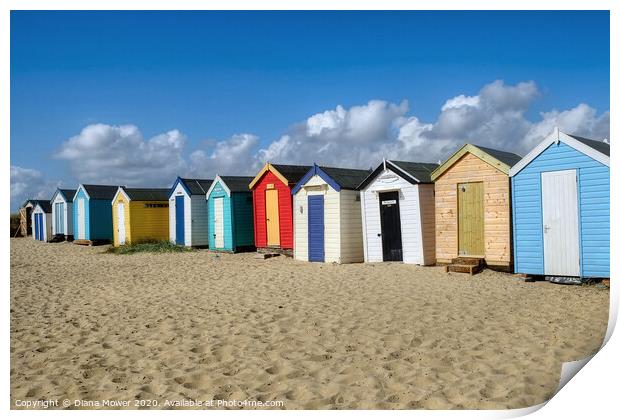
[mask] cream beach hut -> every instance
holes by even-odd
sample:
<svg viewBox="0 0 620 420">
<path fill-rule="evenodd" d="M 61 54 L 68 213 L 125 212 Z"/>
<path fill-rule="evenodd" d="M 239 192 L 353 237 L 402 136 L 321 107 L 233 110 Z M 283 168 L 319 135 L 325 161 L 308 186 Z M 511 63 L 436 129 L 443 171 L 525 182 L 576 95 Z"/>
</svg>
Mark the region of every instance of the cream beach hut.
<svg viewBox="0 0 620 420">
<path fill-rule="evenodd" d="M 292 190 L 293 197 L 294 257 L 300 261 L 350 263 L 363 261 L 362 221 L 359 193 L 355 188 L 370 174 L 371 170 L 348 169 L 319 166 L 314 164 L 295 186 Z"/>
<path fill-rule="evenodd" d="M 435 263 L 435 239 L 434 200 L 433 185 L 430 178 L 431 173 L 438 165 L 430 163 L 422 163 L 387 160 L 377 167 L 359 186 L 361 194 L 364 258 L 365 262 L 398 261 L 422 265 L 431 265 Z"/>
</svg>

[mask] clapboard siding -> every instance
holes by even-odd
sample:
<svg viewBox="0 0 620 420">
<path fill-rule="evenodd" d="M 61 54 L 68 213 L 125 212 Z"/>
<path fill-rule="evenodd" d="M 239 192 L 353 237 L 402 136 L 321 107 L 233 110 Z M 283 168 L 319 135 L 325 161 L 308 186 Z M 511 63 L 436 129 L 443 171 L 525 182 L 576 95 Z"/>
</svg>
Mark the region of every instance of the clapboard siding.
<svg viewBox="0 0 620 420">
<path fill-rule="evenodd" d="M 88 204 L 90 211 L 90 240 L 113 240 L 112 208 L 111 200 L 93 199 L 88 200 Z"/>
<path fill-rule="evenodd" d="M 90 240 L 90 212 L 89 201 L 83 189 L 79 188 L 74 199 L 73 218 L 75 237 L 75 239 L 79 239 Z M 80 200 L 83 200 L 84 204 L 83 207 L 84 211 L 83 214 L 79 210 L 80 206 L 79 205 Z M 84 232 L 79 231 L 80 225 L 81 223 L 83 226 Z"/>
<path fill-rule="evenodd" d="M 191 215 L 189 219 L 186 219 L 186 224 L 191 226 L 191 246 L 207 246 L 209 242 L 208 215 L 208 210 L 206 196 L 206 195 L 195 195 L 191 196 L 191 206 Z M 191 220 L 191 223 L 188 223 L 187 220 Z"/>
<path fill-rule="evenodd" d="M 458 256 L 458 210 L 457 189 L 459 183 L 478 182 L 483 182 L 484 210 L 484 257 L 489 264 L 509 266 L 511 263 L 510 192 L 509 176 L 471 153 L 468 152 L 435 180 L 435 227 L 436 258 L 438 262 L 447 263 Z"/>
<path fill-rule="evenodd" d="M 340 250 L 340 263 L 346 263 L 364 262 L 361 207 L 360 193 L 355 190 L 340 190 L 340 241 L 341 245 Z"/>
<path fill-rule="evenodd" d="M 209 236 L 209 249 L 233 250 L 233 234 L 231 200 L 227 193 L 218 181 L 212 189 L 207 201 L 209 218 L 208 223 L 209 223 L 208 230 L 211 234 Z M 223 219 L 224 241 L 224 245 L 221 249 L 216 247 L 215 226 L 215 206 L 216 200 L 222 200 L 223 206 Z"/>
<path fill-rule="evenodd" d="M 293 196 L 294 202 L 294 250 L 294 258 L 303 261 L 308 261 L 308 237 L 307 214 L 307 194 L 303 193 L 301 191 Z"/>
<path fill-rule="evenodd" d="M 421 237 L 422 243 L 421 245 L 423 261 L 423 265 L 432 265 L 436 263 L 435 252 L 435 203 L 434 184 L 419 184 L 418 186 L 420 214 L 421 218 L 420 220 L 422 233 Z"/>
<path fill-rule="evenodd" d="M 610 187 L 610 176 L 609 167 L 576 150 L 563 142 L 549 146 L 511 179 L 513 192 L 513 220 L 515 259 L 515 272 L 544 275 L 544 245 L 542 220 L 541 173 L 573 169 L 577 170 L 579 211 L 581 259 L 580 269 L 582 277 L 609 277 L 609 261 L 610 203 L 609 199 Z"/>
<path fill-rule="evenodd" d="M 113 235 L 113 245 L 116 247 L 120 246 L 119 229 L 119 204 L 123 204 L 124 221 L 125 237 L 125 244 L 132 244 L 132 236 L 130 219 L 131 217 L 130 206 L 130 202 L 128 198 L 123 194 L 119 192 L 115 198 L 112 203 Z"/>
<path fill-rule="evenodd" d="M 252 192 L 232 192 L 233 228 L 234 228 L 233 243 L 235 250 L 239 247 L 252 247 L 254 244 L 254 222 L 253 213 Z"/>
<path fill-rule="evenodd" d="M 377 194 L 384 191 L 398 191 L 401 225 L 401 232 L 403 251 L 403 263 L 424 264 L 421 235 L 421 223 L 420 216 L 418 184 L 412 184 L 404 179 L 399 175 L 387 168 L 375 177 L 363 190 L 361 196 L 361 204 L 363 208 L 363 231 L 365 262 L 378 262 L 383 261 L 383 252 L 381 236 L 380 204 Z"/>
</svg>

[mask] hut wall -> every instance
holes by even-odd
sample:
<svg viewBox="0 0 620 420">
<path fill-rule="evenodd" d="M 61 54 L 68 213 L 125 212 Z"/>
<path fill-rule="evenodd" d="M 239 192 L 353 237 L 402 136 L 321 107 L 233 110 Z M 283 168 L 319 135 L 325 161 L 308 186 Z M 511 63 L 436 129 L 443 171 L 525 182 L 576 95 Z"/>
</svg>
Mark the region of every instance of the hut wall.
<svg viewBox="0 0 620 420">
<path fill-rule="evenodd" d="M 435 183 L 436 252 L 437 263 L 449 263 L 454 258 L 458 257 L 458 225 L 457 184 L 469 182 L 483 182 L 484 194 L 484 245 L 486 262 L 491 265 L 507 266 L 511 264 L 510 182 L 507 175 L 470 153 L 467 153 L 438 178 Z"/>
<path fill-rule="evenodd" d="M 90 240 L 113 240 L 112 206 L 111 200 L 91 199 L 89 201 L 90 215 Z"/>
<path fill-rule="evenodd" d="M 248 191 L 249 192 L 232 192 L 232 199 L 233 225 L 233 245 L 235 249 L 239 247 L 250 247 L 254 246 L 254 221 L 253 212 L 252 193 Z"/>
<path fill-rule="evenodd" d="M 168 240 L 168 228 L 169 224 L 168 213 L 168 203 L 160 201 L 130 201 L 129 206 L 129 223 L 131 243 L 138 243 L 148 241 Z"/>
<path fill-rule="evenodd" d="M 339 194 L 340 198 L 340 242 L 341 246 L 340 255 L 340 262 L 344 263 L 364 262 L 363 242 L 362 223 L 360 195 L 358 191 L 342 189 Z"/>
<path fill-rule="evenodd" d="M 435 225 L 435 201 L 434 184 L 418 184 L 420 219 L 422 236 L 421 234 L 421 244 L 423 265 L 432 265 L 436 263 Z"/>
<path fill-rule="evenodd" d="M 191 197 L 191 218 L 185 220 L 186 225 L 190 224 L 191 232 L 191 246 L 208 246 L 209 242 L 208 211 L 206 195 L 195 195 Z"/>
</svg>

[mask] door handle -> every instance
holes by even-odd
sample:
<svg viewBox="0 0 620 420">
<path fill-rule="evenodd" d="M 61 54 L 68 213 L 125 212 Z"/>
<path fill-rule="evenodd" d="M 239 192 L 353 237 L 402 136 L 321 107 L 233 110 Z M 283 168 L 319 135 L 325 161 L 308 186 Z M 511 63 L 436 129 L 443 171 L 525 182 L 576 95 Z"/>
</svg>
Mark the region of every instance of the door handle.
<svg viewBox="0 0 620 420">
<path fill-rule="evenodd" d="M 381 233 L 378 233 L 377 236 L 380 237 L 381 237 Z"/>
</svg>

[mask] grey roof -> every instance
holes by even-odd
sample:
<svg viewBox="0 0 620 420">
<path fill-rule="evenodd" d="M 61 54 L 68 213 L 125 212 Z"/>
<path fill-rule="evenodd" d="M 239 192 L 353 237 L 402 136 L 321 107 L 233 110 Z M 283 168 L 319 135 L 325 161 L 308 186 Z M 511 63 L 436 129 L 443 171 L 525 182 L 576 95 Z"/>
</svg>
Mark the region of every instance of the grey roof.
<svg viewBox="0 0 620 420">
<path fill-rule="evenodd" d="M 202 194 L 206 195 L 207 192 L 212 184 L 213 180 L 209 179 L 196 179 L 180 178 L 186 187 L 188 188 L 191 195 L 198 195 Z"/>
<path fill-rule="evenodd" d="M 167 201 L 171 189 L 165 188 L 122 188 L 131 200 L 140 201 Z"/>
<path fill-rule="evenodd" d="M 288 165 L 276 164 L 270 164 L 289 181 L 289 185 L 297 183 L 311 168 L 311 166 Z"/>
<path fill-rule="evenodd" d="M 59 190 L 63 195 L 65 198 L 66 202 L 72 202 L 73 200 L 73 198 L 77 190 L 73 189 L 59 189 Z"/>
<path fill-rule="evenodd" d="M 486 153 L 492 156 L 496 159 L 504 163 L 510 167 L 514 166 L 517 163 L 523 158 L 516 154 L 486 147 L 477 145 L 473 145 Z"/>
<path fill-rule="evenodd" d="M 22 205 L 22 207 L 26 207 L 30 202 L 34 208 L 38 203 L 43 202 L 50 202 L 50 200 L 34 199 L 26 199 Z"/>
<path fill-rule="evenodd" d="M 114 197 L 119 187 L 119 186 L 102 185 L 82 184 L 88 195 L 91 199 L 112 200 Z"/>
<path fill-rule="evenodd" d="M 389 162 L 391 162 L 400 168 L 408 173 L 420 182 L 423 183 L 431 183 L 431 175 L 432 171 L 436 169 L 440 165 L 433 163 L 429 163 L 411 162 L 390 160 Z"/>
<path fill-rule="evenodd" d="M 606 155 L 606 156 L 610 156 L 610 144 L 603 142 L 569 134 L 573 138 L 597 151 Z"/>
<path fill-rule="evenodd" d="M 334 180 L 341 188 L 348 189 L 356 189 L 359 184 L 369 175 L 372 173 L 372 169 L 358 169 L 338 168 L 319 166 L 321 170 L 322 170 Z"/>
<path fill-rule="evenodd" d="M 35 200 L 37 203 L 34 207 L 38 204 L 42 209 L 45 213 L 51 213 L 52 211 L 52 207 L 50 201 L 44 200 Z"/>
<path fill-rule="evenodd" d="M 223 182 L 224 182 L 231 192 L 250 192 L 249 185 L 252 181 L 254 177 L 248 176 L 220 176 Z"/>
</svg>

